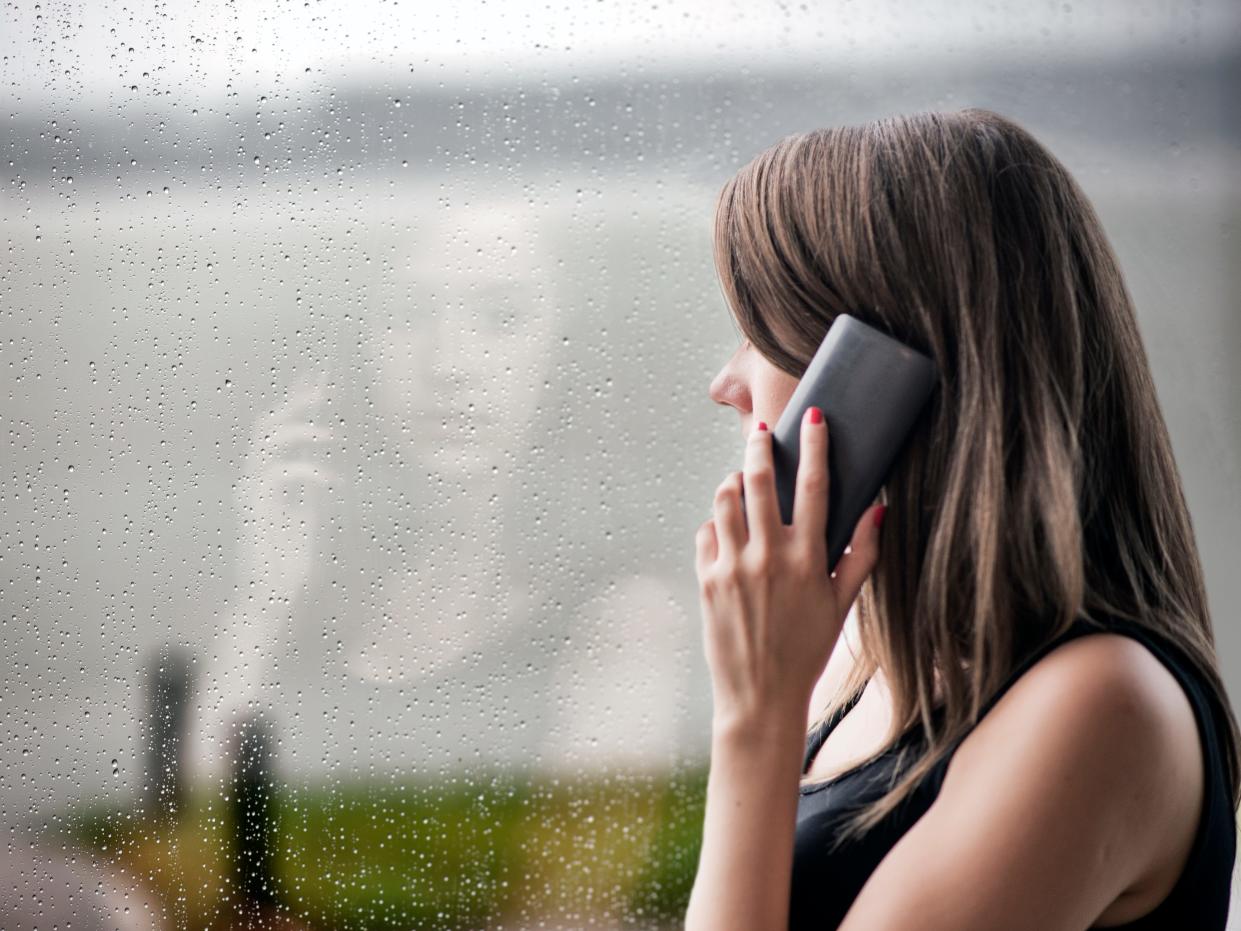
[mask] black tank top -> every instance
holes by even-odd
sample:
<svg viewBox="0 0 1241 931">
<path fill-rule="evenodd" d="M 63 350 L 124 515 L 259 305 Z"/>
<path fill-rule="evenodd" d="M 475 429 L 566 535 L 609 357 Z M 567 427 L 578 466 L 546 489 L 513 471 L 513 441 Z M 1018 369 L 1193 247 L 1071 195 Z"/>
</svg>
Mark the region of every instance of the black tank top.
<svg viewBox="0 0 1241 931">
<path fill-rule="evenodd" d="M 915 725 L 877 758 L 820 783 L 800 787 L 791 882 L 790 930 L 837 928 L 872 871 L 906 831 L 925 813 L 938 794 L 955 745 L 893 812 L 861 838 L 829 851 L 836 827 L 856 806 L 881 796 L 894 771 L 900 750 L 921 740 L 921 728 Z M 1079 617 L 1067 631 L 1030 654 L 981 710 L 984 715 L 1025 671 L 1053 648 L 1078 636 L 1104 630 L 1125 634 L 1141 642 L 1173 673 L 1190 700 L 1197 721 L 1204 762 L 1204 797 L 1201 817 L 1188 861 L 1170 894 L 1150 912 L 1130 923 L 1108 926 L 1110 931 L 1153 931 L 1157 929 L 1197 929 L 1203 931 L 1226 928 L 1236 841 L 1236 817 L 1227 787 L 1223 756 L 1223 719 L 1210 691 L 1185 656 L 1167 640 L 1123 619 L 1110 618 L 1094 623 Z M 810 731 L 802 767 L 804 775 L 828 734 L 861 697 L 860 689 L 839 712 Z"/>
</svg>

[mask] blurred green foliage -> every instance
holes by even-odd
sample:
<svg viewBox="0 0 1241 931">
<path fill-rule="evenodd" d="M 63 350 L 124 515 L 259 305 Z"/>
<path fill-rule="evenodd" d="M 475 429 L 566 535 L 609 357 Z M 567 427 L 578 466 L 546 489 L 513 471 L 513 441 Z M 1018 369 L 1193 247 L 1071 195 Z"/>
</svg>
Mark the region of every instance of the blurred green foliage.
<svg viewBox="0 0 1241 931">
<path fill-rule="evenodd" d="M 705 766 L 663 775 L 620 773 L 570 779 L 464 774 L 444 780 L 379 781 L 278 787 L 275 807 L 276 857 L 274 878 L 279 911 L 294 927 L 356 931 L 403 929 L 521 928 L 538 922 L 640 928 L 675 927 L 683 918 L 698 861 L 707 774 Z M 150 890 L 166 927 L 196 931 L 238 927 L 235 842 L 228 788 L 193 792 L 183 817 L 171 821 L 102 805 L 74 812 L 68 820 L 73 839 L 108 858 L 141 888 Z"/>
</svg>

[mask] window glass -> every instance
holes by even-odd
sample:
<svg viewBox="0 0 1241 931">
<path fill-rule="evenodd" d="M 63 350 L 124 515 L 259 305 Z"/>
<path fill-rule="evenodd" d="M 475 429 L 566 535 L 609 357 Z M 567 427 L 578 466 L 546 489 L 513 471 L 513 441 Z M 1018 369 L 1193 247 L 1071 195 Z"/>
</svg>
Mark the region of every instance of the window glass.
<svg viewBox="0 0 1241 931">
<path fill-rule="evenodd" d="M 0 646 L 9 660 L 0 708 L 0 927 L 203 928 L 254 926 L 318 929 L 678 927 L 697 866 L 710 734 L 710 683 L 702 653 L 692 538 L 724 473 L 740 466 L 737 411 L 712 404 L 706 387 L 738 343 L 711 264 L 711 212 L 721 183 L 785 133 L 921 109 L 986 106 L 1018 119 L 1064 159 L 1098 207 L 1134 294 L 1217 605 L 1237 604 L 1238 453 L 1236 288 L 1238 15 L 1232 4 L 1054 6 L 789 4 L 283 3 L 131 4 L 13 3 L 3 10 L 4 184 L 0 213 Z M 1220 628 L 1224 674 L 1235 691 L 1237 637 Z"/>
</svg>

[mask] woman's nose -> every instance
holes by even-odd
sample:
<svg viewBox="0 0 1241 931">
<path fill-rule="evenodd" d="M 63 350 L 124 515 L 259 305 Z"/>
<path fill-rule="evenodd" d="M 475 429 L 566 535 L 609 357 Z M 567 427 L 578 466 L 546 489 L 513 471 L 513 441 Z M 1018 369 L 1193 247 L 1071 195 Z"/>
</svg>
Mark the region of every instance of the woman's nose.
<svg viewBox="0 0 1241 931">
<path fill-rule="evenodd" d="M 712 380 L 709 385 L 708 394 L 712 401 L 718 404 L 724 403 L 722 398 L 723 380 L 725 376 L 725 370 L 722 369 Z"/>
<path fill-rule="evenodd" d="M 714 378 L 709 387 L 709 396 L 717 404 L 733 406 L 741 409 L 744 402 L 745 386 L 734 371 L 726 365 Z"/>
</svg>

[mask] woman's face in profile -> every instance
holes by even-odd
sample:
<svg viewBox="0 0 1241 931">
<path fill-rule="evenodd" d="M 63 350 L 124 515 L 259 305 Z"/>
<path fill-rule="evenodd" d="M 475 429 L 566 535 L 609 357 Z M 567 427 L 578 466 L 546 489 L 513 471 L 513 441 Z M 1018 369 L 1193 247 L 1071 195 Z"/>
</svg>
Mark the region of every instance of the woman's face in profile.
<svg viewBox="0 0 1241 931">
<path fill-rule="evenodd" d="M 765 422 L 769 430 L 773 428 L 791 397 L 798 383 L 798 379 L 775 366 L 758 352 L 748 339 L 744 339 L 710 384 L 709 395 L 714 402 L 736 408 L 741 417 L 740 428 L 743 439 L 748 437 L 759 421 Z"/>
<path fill-rule="evenodd" d="M 371 358 L 378 371 L 381 410 L 404 439 L 404 451 L 423 469 L 464 479 L 509 470 L 505 457 L 520 448 L 520 441 L 535 408 L 542 383 L 554 305 L 539 257 L 537 231 L 526 214 L 514 205 L 489 203 L 486 207 L 462 208 L 420 221 L 417 242 L 411 248 L 402 272 L 402 318 L 372 333 Z"/>
</svg>

